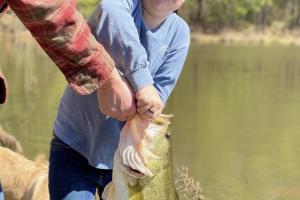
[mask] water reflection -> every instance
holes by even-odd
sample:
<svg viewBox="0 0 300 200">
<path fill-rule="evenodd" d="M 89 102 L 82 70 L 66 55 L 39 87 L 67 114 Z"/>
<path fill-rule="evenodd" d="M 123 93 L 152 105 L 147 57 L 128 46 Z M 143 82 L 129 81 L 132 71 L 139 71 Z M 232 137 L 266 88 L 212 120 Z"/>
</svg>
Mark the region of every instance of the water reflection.
<svg viewBox="0 0 300 200">
<path fill-rule="evenodd" d="M 280 200 L 300 199 L 300 139 L 300 93 L 300 64 L 299 49 L 292 47 L 237 47 L 215 46 L 192 46 L 187 63 L 177 87 L 169 101 L 165 112 L 175 114 L 172 127 L 173 139 L 174 159 L 176 166 L 185 165 L 189 167 L 192 175 L 200 181 L 205 190 L 206 199 L 217 200 L 251 200 L 255 199 Z M 25 153 L 31 157 L 40 152 L 47 153 L 51 136 L 52 125 L 55 115 L 58 101 L 65 85 L 65 80 L 52 63 L 31 39 L 25 41 L 19 37 L 1 36 L 0 41 L 1 50 L 0 59 L 0 66 L 7 76 L 10 86 L 10 97 L 7 105 L 1 107 L 0 123 L 9 132 L 14 133 L 24 146 Z"/>
<path fill-rule="evenodd" d="M 177 87 L 168 105 L 168 111 L 175 114 L 173 126 L 173 143 L 176 165 L 188 165 L 193 175 L 199 179 L 204 187 L 207 199 L 250 199 L 300 199 L 300 173 L 298 169 L 300 165 L 298 154 L 300 150 L 300 125 L 298 121 L 300 117 L 299 89 L 300 83 L 300 59 L 298 55 L 299 49 L 291 47 L 229 47 L 223 46 L 205 47 L 193 46 L 185 69 Z"/>
<path fill-rule="evenodd" d="M 64 79 L 50 60 L 37 46 L 28 34 L 15 37 L 8 35 L 0 36 L 0 45 L 2 50 L 0 56 L 0 66 L 2 70 L 7 77 L 9 85 L 9 98 L 7 104 L 1 107 L 0 124 L 9 132 L 14 134 L 21 142 L 24 147 L 25 152 L 28 156 L 32 157 L 41 152 L 48 152 L 49 146 L 48 144 L 51 137 L 52 124 L 55 116 L 57 104 L 65 83 Z"/>
</svg>

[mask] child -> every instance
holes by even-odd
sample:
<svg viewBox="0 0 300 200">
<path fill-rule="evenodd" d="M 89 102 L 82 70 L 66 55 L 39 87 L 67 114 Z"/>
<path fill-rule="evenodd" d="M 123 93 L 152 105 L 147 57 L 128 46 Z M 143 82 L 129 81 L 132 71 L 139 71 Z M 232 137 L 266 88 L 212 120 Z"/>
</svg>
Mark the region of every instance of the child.
<svg viewBox="0 0 300 200">
<path fill-rule="evenodd" d="M 154 117 L 160 114 L 165 103 L 176 83 L 184 63 L 189 48 L 189 29 L 186 23 L 173 12 L 181 6 L 184 0 L 103 0 L 89 21 L 92 31 L 98 40 L 112 56 L 120 72 L 129 82 L 135 94 L 138 113 L 145 117 Z M 118 144 L 119 136 L 123 123 L 102 114 L 97 108 L 97 93 L 86 96 L 77 95 L 73 90 L 67 87 L 61 101 L 54 127 L 54 137 L 51 143 L 50 160 L 49 185 L 51 199 L 55 200 L 60 199 L 93 199 L 97 186 L 101 195 L 104 186 L 111 180 L 111 171 L 113 163 L 113 156 Z"/>
</svg>

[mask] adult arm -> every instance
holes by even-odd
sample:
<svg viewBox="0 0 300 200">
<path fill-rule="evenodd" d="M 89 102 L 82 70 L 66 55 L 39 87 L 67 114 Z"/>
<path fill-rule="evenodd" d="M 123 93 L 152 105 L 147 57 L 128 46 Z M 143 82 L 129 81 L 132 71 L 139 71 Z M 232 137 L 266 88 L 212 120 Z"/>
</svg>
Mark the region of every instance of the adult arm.
<svg viewBox="0 0 300 200">
<path fill-rule="evenodd" d="M 114 63 L 102 46 L 98 44 L 91 34 L 88 26 L 84 21 L 83 17 L 76 9 L 76 0 L 67 0 L 63 1 L 59 0 L 9 0 L 8 3 L 10 7 L 30 32 L 39 44 L 60 69 L 63 73 L 70 84 L 79 94 L 88 94 L 94 91 L 107 80 L 114 67 Z"/>
<path fill-rule="evenodd" d="M 115 117 L 122 120 L 128 115 L 132 115 L 135 111 L 132 94 L 126 83 L 126 81 L 122 80 L 116 69 L 113 61 L 109 55 L 99 43 L 93 37 L 87 24 L 80 13 L 76 9 L 76 0 L 38 0 L 10 0 L 8 1 L 0 0 L 0 5 L 4 6 L 8 4 L 30 32 L 39 44 L 56 64 L 64 74 L 71 87 L 81 94 L 90 94 L 99 88 L 105 98 L 100 108 L 107 108 L 103 112 L 108 115 Z M 6 9 L 3 7 L 3 11 Z"/>
</svg>

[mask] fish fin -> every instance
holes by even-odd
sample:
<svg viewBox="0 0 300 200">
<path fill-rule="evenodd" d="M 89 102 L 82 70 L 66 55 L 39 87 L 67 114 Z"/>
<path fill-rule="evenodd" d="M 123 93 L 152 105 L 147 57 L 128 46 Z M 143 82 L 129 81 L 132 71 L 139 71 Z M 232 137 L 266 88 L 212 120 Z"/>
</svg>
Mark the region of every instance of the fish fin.
<svg viewBox="0 0 300 200">
<path fill-rule="evenodd" d="M 186 197 L 190 199 L 200 200 L 204 200 L 204 195 L 202 194 L 202 190 L 203 190 L 200 186 L 199 182 L 196 182 L 193 178 L 189 176 L 188 172 L 188 168 L 184 167 L 177 169 L 177 172 L 175 178 L 175 187 L 178 194 L 181 197 L 185 196 Z"/>
</svg>

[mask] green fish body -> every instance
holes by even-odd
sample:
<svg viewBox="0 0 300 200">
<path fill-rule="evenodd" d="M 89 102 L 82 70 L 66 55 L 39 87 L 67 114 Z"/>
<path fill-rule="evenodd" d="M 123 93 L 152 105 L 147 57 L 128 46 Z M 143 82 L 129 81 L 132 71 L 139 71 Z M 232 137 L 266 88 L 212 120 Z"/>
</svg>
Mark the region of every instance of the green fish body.
<svg viewBox="0 0 300 200">
<path fill-rule="evenodd" d="M 170 136 L 167 130 L 170 122 L 171 115 L 161 115 L 157 118 L 148 122 L 136 115 L 134 119 L 126 123 L 121 132 L 119 146 L 114 156 L 113 180 L 106 187 L 101 197 L 106 200 L 177 200 L 178 197 L 174 183 L 172 166 L 171 161 L 171 149 Z"/>
</svg>

